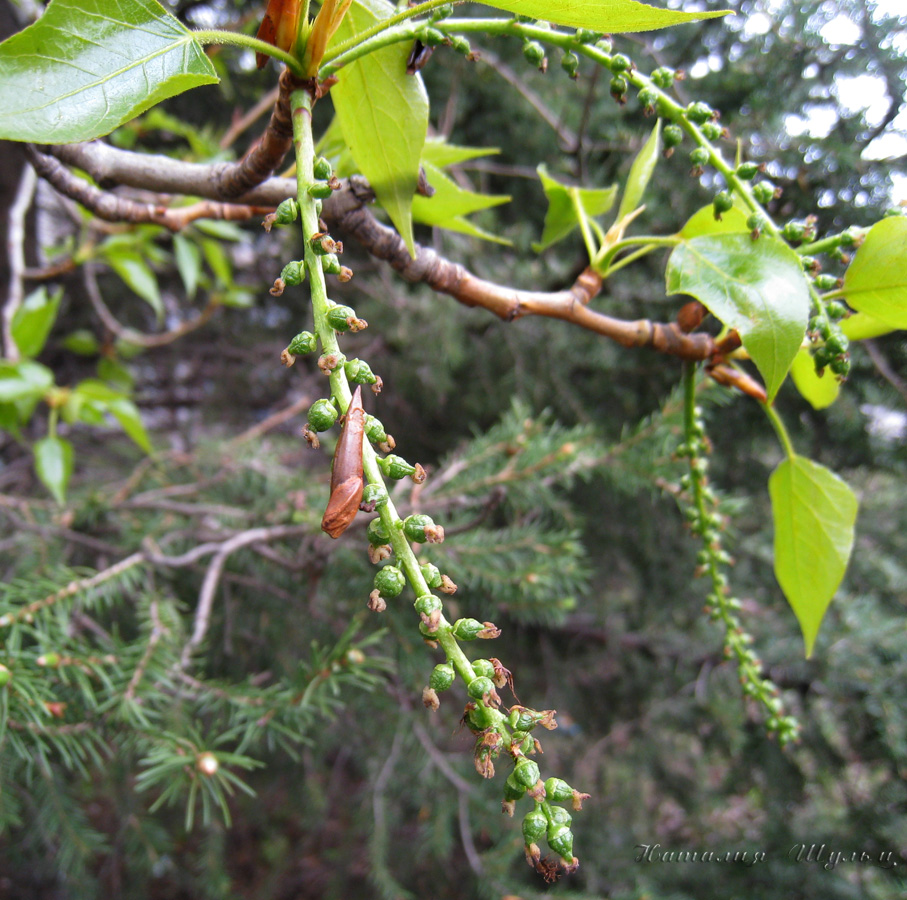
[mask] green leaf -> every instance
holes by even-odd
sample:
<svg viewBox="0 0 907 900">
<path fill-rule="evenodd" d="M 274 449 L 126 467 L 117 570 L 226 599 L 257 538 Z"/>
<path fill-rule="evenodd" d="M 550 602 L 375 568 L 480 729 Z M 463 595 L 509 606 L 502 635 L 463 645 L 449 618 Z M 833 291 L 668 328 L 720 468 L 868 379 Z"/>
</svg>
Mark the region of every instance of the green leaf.
<svg viewBox="0 0 907 900">
<path fill-rule="evenodd" d="M 568 235 L 579 225 L 579 221 L 575 199 L 588 217 L 593 218 L 607 212 L 613 205 L 618 189 L 614 186 L 603 189 L 593 189 L 570 187 L 558 182 L 548 174 L 546 166 L 541 165 L 536 169 L 549 205 L 546 213 L 541 241 L 532 245 L 535 252 L 541 252 Z"/>
<path fill-rule="evenodd" d="M 187 298 L 192 301 L 196 293 L 199 279 L 202 268 L 202 256 L 197 244 L 184 236 L 176 233 L 173 238 L 174 252 L 177 268 L 186 290 Z"/>
<path fill-rule="evenodd" d="M 649 137 L 635 158 L 628 174 L 617 216 L 616 221 L 620 222 L 624 217 L 637 209 L 644 194 L 660 156 L 661 147 L 660 130 L 661 122 L 659 118 Z"/>
<path fill-rule="evenodd" d="M 723 214 L 720 220 L 715 218 L 713 205 L 710 204 L 701 208 L 688 219 L 679 233 L 681 237 L 687 240 L 697 237 L 710 234 L 751 233 L 746 223 L 747 215 L 739 208 L 735 206 Z"/>
<path fill-rule="evenodd" d="M 660 9 L 632 0 L 572 0 L 568 3 L 557 4 L 547 0 L 482 0 L 489 6 L 553 23 L 607 33 L 638 32 L 658 29 L 688 22 L 727 15 L 733 11 L 702 12 L 688 13 L 680 11 Z"/>
<path fill-rule="evenodd" d="M 891 332 L 898 329 L 864 313 L 857 313 L 841 321 L 840 325 L 842 331 L 851 341 L 871 339 Z"/>
<path fill-rule="evenodd" d="M 847 484 L 831 471 L 806 458 L 794 456 L 783 461 L 770 476 L 769 485 L 774 524 L 775 574 L 800 624 L 804 639 L 806 656 L 810 656 L 824 614 L 844 575 L 852 548 L 858 500 Z"/>
<path fill-rule="evenodd" d="M 39 399 L 53 386 L 54 380 L 52 372 L 44 366 L 30 361 L 24 361 L 14 364 L 4 361 L 0 361 L 0 402 L 10 402 L 29 399 Z"/>
<path fill-rule="evenodd" d="M 222 287 L 229 288 L 233 283 L 233 268 L 229 257 L 219 241 L 205 238 L 202 242 L 202 249 L 205 258 L 217 281 Z"/>
<path fill-rule="evenodd" d="M 37 356 L 43 348 L 56 318 L 63 290 L 58 290 L 50 297 L 44 285 L 27 296 L 13 317 L 12 326 L 12 337 L 22 356 L 29 358 Z"/>
<path fill-rule="evenodd" d="M 115 247 L 108 250 L 105 254 L 106 261 L 126 284 L 131 289 L 151 306 L 159 323 L 163 318 L 164 311 L 156 276 L 150 267 L 139 253 Z"/>
<path fill-rule="evenodd" d="M 95 334 L 87 329 L 77 329 L 66 336 L 62 342 L 63 347 L 71 352 L 81 356 L 92 356 L 97 355 L 100 351 L 100 345 Z"/>
<path fill-rule="evenodd" d="M 799 393 L 816 409 L 825 409 L 835 402 L 840 392 L 840 384 L 836 377 L 827 369 L 821 378 L 816 372 L 813 358 L 807 349 L 801 349 L 794 359 L 791 369 L 791 377 Z"/>
<path fill-rule="evenodd" d="M 74 457 L 72 445 L 69 441 L 53 436 L 49 436 L 36 442 L 33 447 L 35 472 L 60 505 L 64 504 L 66 491 L 73 469 L 73 463 Z"/>
<path fill-rule="evenodd" d="M 109 411 L 119 423 L 127 435 L 144 451 L 150 454 L 153 449 L 136 405 L 129 399 L 122 397 L 109 401 L 106 405 Z"/>
<path fill-rule="evenodd" d="M 82 417 L 84 412 L 99 411 L 109 412 L 119 423 L 127 435 L 145 452 L 152 453 L 152 447 L 136 406 L 125 394 L 96 379 L 86 379 L 78 384 L 72 391 L 73 406 L 70 414 Z M 98 424 L 95 418 L 89 416 L 89 420 Z"/>
<path fill-rule="evenodd" d="M 810 306 L 810 296 L 798 256 L 783 242 L 765 236 L 753 242 L 748 234 L 709 234 L 684 241 L 675 248 L 669 259 L 666 278 L 668 293 L 686 293 L 698 299 L 725 325 L 738 331 L 745 347 L 765 380 L 769 402 L 774 398 L 800 348 L 805 333 Z"/>
<path fill-rule="evenodd" d="M 428 126 L 428 99 L 420 75 L 406 75 L 406 62 L 410 48 L 403 44 L 396 44 L 371 53 L 340 69 L 337 83 L 330 92 L 344 137 L 357 166 L 373 187 L 378 203 L 385 209 L 404 241 L 411 255 L 415 254 L 411 209 L 417 183 L 419 166 Z M 385 0 L 354 0 L 334 37 L 335 43 L 350 38 L 393 14 L 395 8 Z"/>
<path fill-rule="evenodd" d="M 163 100 L 200 85 L 214 83 L 218 80 L 210 61 L 190 32 L 155 0 L 52 0 L 39 20 L 0 45 L 0 138 L 41 143 L 64 143 L 90 140 L 108 133 Z"/>
<path fill-rule="evenodd" d="M 898 329 L 907 328 L 907 218 L 896 216 L 881 220 L 872 226 L 845 274 L 843 291 L 849 305 L 854 308 Z"/>
<path fill-rule="evenodd" d="M 445 230 L 464 234 L 484 240 L 506 246 L 511 246 L 513 241 L 492 233 L 482 228 L 464 217 L 454 217 L 447 220 L 440 226 Z"/>
<path fill-rule="evenodd" d="M 430 163 L 439 168 L 481 157 L 500 153 L 500 149 L 495 147 L 474 147 L 451 144 L 443 138 L 430 138 L 426 140 L 423 150 L 422 157 L 423 163 Z"/>
<path fill-rule="evenodd" d="M 424 165 L 427 180 L 435 192 L 431 198 L 419 196 L 414 197 L 412 211 L 414 220 L 421 223 L 444 228 L 448 227 L 448 223 L 471 213 L 509 202 L 510 197 L 505 195 L 485 195 L 462 188 L 443 172 L 430 163 Z"/>
</svg>

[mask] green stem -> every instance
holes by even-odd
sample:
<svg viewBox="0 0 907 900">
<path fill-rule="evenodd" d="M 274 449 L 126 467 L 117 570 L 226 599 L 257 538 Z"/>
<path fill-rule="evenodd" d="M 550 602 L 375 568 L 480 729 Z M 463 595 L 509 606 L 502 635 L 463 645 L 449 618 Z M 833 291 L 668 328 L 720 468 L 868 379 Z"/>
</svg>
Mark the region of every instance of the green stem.
<svg viewBox="0 0 907 900">
<path fill-rule="evenodd" d="M 579 188 L 569 188 L 568 192 L 577 217 L 582 235 L 590 262 L 595 259 L 598 249 L 589 227 L 588 217 L 580 201 L 579 192 Z"/>
<path fill-rule="evenodd" d="M 269 43 L 238 32 L 215 30 L 201 30 L 191 32 L 194 39 L 201 44 L 233 45 L 268 55 L 285 63 L 293 72 L 301 77 L 305 75 L 301 65 L 295 57 L 288 53 Z"/>
<path fill-rule="evenodd" d="M 677 235 L 662 236 L 648 235 L 633 235 L 635 236 L 620 240 L 603 248 L 594 264 L 597 270 L 611 272 L 617 269 L 609 264 L 622 251 L 629 248 L 642 246 L 642 250 L 630 255 L 635 258 L 643 252 L 647 253 L 658 247 L 675 247 L 683 240 Z M 621 265 L 627 264 L 622 259 Z"/>
<path fill-rule="evenodd" d="M 772 405 L 765 403 L 762 407 L 772 425 L 781 444 L 788 458 L 793 459 L 796 455 L 789 435 L 780 417 Z"/>
</svg>

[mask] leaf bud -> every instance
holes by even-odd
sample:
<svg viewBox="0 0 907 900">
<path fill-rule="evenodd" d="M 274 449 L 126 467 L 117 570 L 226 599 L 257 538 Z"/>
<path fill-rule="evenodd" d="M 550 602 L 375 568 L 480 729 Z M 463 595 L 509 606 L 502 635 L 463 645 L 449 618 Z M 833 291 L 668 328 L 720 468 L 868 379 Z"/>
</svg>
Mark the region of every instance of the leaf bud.
<svg viewBox="0 0 907 900">
<path fill-rule="evenodd" d="M 429 616 L 433 613 L 441 612 L 443 606 L 442 601 L 436 596 L 429 594 L 418 597 L 414 604 L 415 610 L 421 615 Z"/>
<path fill-rule="evenodd" d="M 714 219 L 721 221 L 723 213 L 727 212 L 733 208 L 734 199 L 732 193 L 728 191 L 721 191 L 713 197 L 713 207 Z"/>
<path fill-rule="evenodd" d="M 374 580 L 374 587 L 379 591 L 381 595 L 387 598 L 393 598 L 399 596 L 406 584 L 406 580 L 401 570 L 394 565 L 388 565 L 380 569 L 376 574 Z"/>
<path fill-rule="evenodd" d="M 494 666 L 489 659 L 477 659 L 472 662 L 473 669 L 477 676 L 486 677 L 490 679 L 494 679 Z"/>
<path fill-rule="evenodd" d="M 317 349 L 317 338 L 312 332 L 304 331 L 299 333 L 292 339 L 287 347 L 285 352 L 295 357 L 313 352 Z"/>
<path fill-rule="evenodd" d="M 327 181 L 333 176 L 333 169 L 329 160 L 322 156 L 317 158 L 314 162 L 313 169 L 313 173 L 315 178 L 320 181 Z"/>
<path fill-rule="evenodd" d="M 322 432 L 331 428 L 334 424 L 337 418 L 337 411 L 331 401 L 323 398 L 314 402 L 307 413 L 307 420 L 309 425 L 315 432 Z"/>
<path fill-rule="evenodd" d="M 522 49 L 523 55 L 527 62 L 541 69 L 545 61 L 545 52 L 543 47 L 538 41 L 526 41 L 523 45 Z"/>
<path fill-rule="evenodd" d="M 651 74 L 651 80 L 657 87 L 663 90 L 669 90 L 673 85 L 675 75 L 674 71 L 668 67 L 662 66 L 654 70 Z"/>
<path fill-rule="evenodd" d="M 388 455 L 390 456 L 378 459 L 378 464 L 384 475 L 390 478 L 398 480 L 410 476 L 416 471 L 415 467 L 406 462 L 403 458 L 395 455 Z"/>
<path fill-rule="evenodd" d="M 565 825 L 553 825 L 549 827 L 547 834 L 547 842 L 549 847 L 563 859 L 572 863 L 573 859 L 573 834 L 570 828 Z"/>
<path fill-rule="evenodd" d="M 438 567 L 430 563 L 421 565 L 420 570 L 428 586 L 433 589 L 439 588 L 442 583 L 442 577 Z"/>
<path fill-rule="evenodd" d="M 484 624 L 472 618 L 462 618 L 455 621 L 452 631 L 455 637 L 459 640 L 471 641 L 476 639 L 484 628 Z"/>
<path fill-rule="evenodd" d="M 626 100 L 628 85 L 627 79 L 622 75 L 614 75 L 611 79 L 609 85 L 610 93 L 613 99 L 622 105 Z"/>
<path fill-rule="evenodd" d="M 380 518 L 375 518 L 369 522 L 366 534 L 369 543 L 374 546 L 380 546 L 389 543 L 390 536 Z"/>
<path fill-rule="evenodd" d="M 698 125 L 702 125 L 712 120 L 716 115 L 714 111 L 708 104 L 701 101 L 697 101 L 689 104 L 685 112 L 687 119 L 691 122 Z"/>
<path fill-rule="evenodd" d="M 755 184 L 752 189 L 753 195 L 757 202 L 763 205 L 768 204 L 771 200 L 775 198 L 777 194 L 777 190 L 771 182 L 766 179 Z"/>
<path fill-rule="evenodd" d="M 301 284 L 305 279 L 305 265 L 303 261 L 292 261 L 284 266 L 281 273 L 280 278 L 287 286 L 295 286 Z"/>
<path fill-rule="evenodd" d="M 325 199 L 331 196 L 333 189 L 330 182 L 327 180 L 317 180 L 308 187 L 307 192 L 310 196 L 316 199 Z"/>
<path fill-rule="evenodd" d="M 578 77 L 579 59 L 577 55 L 571 51 L 564 54 L 561 59 L 561 68 L 574 80 Z"/>
<path fill-rule="evenodd" d="M 4 687 L 9 683 L 12 678 L 12 673 L 8 667 L 1 663 L 0 664 L 0 687 Z"/>
<path fill-rule="evenodd" d="M 359 384 L 375 384 L 378 380 L 366 362 L 357 358 L 355 358 L 346 362 L 344 366 L 347 377 L 354 383 Z"/>
<path fill-rule="evenodd" d="M 547 831 L 548 825 L 548 821 L 544 813 L 537 809 L 527 813 L 523 820 L 522 829 L 524 840 L 527 845 L 536 842 L 544 837 Z"/>
<path fill-rule="evenodd" d="M 422 514 L 407 516 L 403 523 L 403 531 L 409 541 L 420 543 L 439 543 L 443 541 L 443 528 L 436 526 L 431 517 Z"/>
<path fill-rule="evenodd" d="M 436 691 L 443 691 L 449 689 L 455 681 L 456 674 L 454 668 L 450 664 L 444 663 L 435 666 L 431 674 L 429 683 L 430 687 Z"/>
<path fill-rule="evenodd" d="M 364 487 L 361 505 L 370 507 L 369 511 L 385 506 L 389 500 L 386 488 L 380 484 L 368 484 Z"/>
<path fill-rule="evenodd" d="M 467 687 L 467 692 L 470 697 L 475 700 L 480 700 L 494 690 L 494 685 L 490 678 L 480 676 L 470 681 Z"/>
<path fill-rule="evenodd" d="M 533 787 L 540 779 L 540 771 L 538 765 L 532 760 L 522 758 L 516 765 L 513 772 L 516 781 L 527 788 Z"/>
</svg>

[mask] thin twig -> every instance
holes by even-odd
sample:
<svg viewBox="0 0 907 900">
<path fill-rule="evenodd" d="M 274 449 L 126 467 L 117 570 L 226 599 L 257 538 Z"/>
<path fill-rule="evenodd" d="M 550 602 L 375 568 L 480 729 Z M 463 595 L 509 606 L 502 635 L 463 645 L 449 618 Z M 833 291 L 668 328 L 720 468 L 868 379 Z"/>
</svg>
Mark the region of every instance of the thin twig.
<svg viewBox="0 0 907 900">
<path fill-rule="evenodd" d="M 907 383 L 894 371 L 874 340 L 864 340 L 862 344 L 879 374 L 900 394 L 906 404 L 907 402 Z"/>
<path fill-rule="evenodd" d="M 30 165 L 26 165 L 23 170 L 14 200 L 8 216 L 7 251 L 10 273 L 8 292 L 2 315 L 2 334 L 4 354 L 7 360 L 14 363 L 19 361 L 20 355 L 12 334 L 13 320 L 24 299 L 23 281 L 25 276 L 25 219 L 33 198 L 37 180 L 36 172 Z"/>
<path fill-rule="evenodd" d="M 232 446 L 259 438 L 264 434 L 296 416 L 311 405 L 311 396 L 303 395 L 289 406 L 270 415 L 260 422 L 230 439 L 227 443 L 228 448 Z"/>
</svg>

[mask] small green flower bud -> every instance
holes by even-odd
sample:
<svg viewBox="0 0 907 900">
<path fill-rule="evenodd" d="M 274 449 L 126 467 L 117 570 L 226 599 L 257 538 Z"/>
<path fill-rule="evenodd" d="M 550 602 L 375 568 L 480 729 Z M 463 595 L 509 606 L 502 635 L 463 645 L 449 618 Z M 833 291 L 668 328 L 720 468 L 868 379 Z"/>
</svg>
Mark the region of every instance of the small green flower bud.
<svg viewBox="0 0 907 900">
<path fill-rule="evenodd" d="M 379 517 L 371 520 L 367 528 L 366 536 L 370 544 L 374 546 L 379 546 L 389 543 L 390 536 Z"/>
<path fill-rule="evenodd" d="M 0 688 L 4 687 L 9 683 L 12 678 L 12 673 L 6 665 L 0 663 Z"/>
<path fill-rule="evenodd" d="M 690 153 L 690 159 L 694 169 L 694 171 L 700 170 L 709 163 L 710 156 L 707 149 L 700 147 L 695 147 Z"/>
<path fill-rule="evenodd" d="M 564 781 L 555 777 L 547 778 L 545 783 L 546 797 L 549 801 L 562 802 L 573 799 L 573 789 Z"/>
<path fill-rule="evenodd" d="M 512 772 L 506 779 L 504 787 L 504 797 L 505 801 L 513 801 L 521 799 L 526 794 L 526 787 L 518 782 L 514 777 Z"/>
<path fill-rule="evenodd" d="M 591 44 L 597 41 L 602 37 L 601 33 L 584 28 L 578 28 L 576 31 L 574 36 L 577 41 L 582 44 Z"/>
<path fill-rule="evenodd" d="M 623 104 L 626 100 L 628 85 L 627 79 L 622 75 L 616 75 L 611 78 L 609 86 L 611 96 L 620 104 Z"/>
<path fill-rule="evenodd" d="M 331 401 L 326 399 L 320 399 L 314 402 L 307 413 L 307 420 L 309 425 L 315 432 L 322 432 L 331 428 L 336 421 L 338 413 Z"/>
<path fill-rule="evenodd" d="M 408 540 L 413 542 L 424 543 L 428 540 L 425 532 L 427 527 L 434 526 L 434 522 L 429 516 L 422 514 L 408 516 L 404 521 L 403 526 L 403 530 Z"/>
<path fill-rule="evenodd" d="M 288 198 L 280 203 L 275 210 L 273 223 L 280 225 L 288 225 L 293 223 L 298 218 L 299 210 L 298 202 L 293 198 Z"/>
<path fill-rule="evenodd" d="M 376 574 L 374 580 L 374 586 L 384 598 L 393 598 L 399 596 L 406 584 L 406 580 L 401 570 L 395 566 L 389 565 L 380 569 Z"/>
<path fill-rule="evenodd" d="M 342 267 L 337 255 L 333 253 L 322 255 L 321 259 L 322 269 L 325 274 L 339 275 Z"/>
<path fill-rule="evenodd" d="M 527 788 L 533 787 L 540 779 L 540 771 L 538 765 L 532 760 L 522 758 L 516 765 L 514 769 L 513 774 L 517 782 L 523 785 Z"/>
<path fill-rule="evenodd" d="M 351 320 L 356 320 L 356 313 L 351 307 L 340 305 L 336 305 L 329 310 L 327 314 L 327 319 L 330 326 L 336 331 L 343 332 L 350 330 L 351 326 Z"/>
<path fill-rule="evenodd" d="M 830 334 L 826 341 L 826 347 L 827 351 L 836 356 L 846 353 L 849 348 L 849 339 L 841 331 L 837 330 Z"/>
<path fill-rule="evenodd" d="M 549 808 L 549 820 L 552 825 L 565 825 L 569 826 L 572 822 L 572 817 L 568 811 L 564 808 L 552 804 Z M 547 791 L 547 781 L 546 784 L 546 800 L 552 800 Z M 572 791 L 569 797 L 563 799 L 572 799 Z"/>
<path fill-rule="evenodd" d="M 702 135 L 709 141 L 717 141 L 723 136 L 724 130 L 721 125 L 715 122 L 710 121 L 705 123 L 701 126 Z"/>
<path fill-rule="evenodd" d="M 494 690 L 494 685 L 490 678 L 482 677 L 478 677 L 469 682 L 467 686 L 467 693 L 472 699 L 479 700 Z"/>
<path fill-rule="evenodd" d="M 759 167 L 756 163 L 750 162 L 743 162 L 735 170 L 736 175 L 743 180 L 750 181 L 759 173 Z"/>
<path fill-rule="evenodd" d="M 595 48 L 605 53 L 611 54 L 613 48 L 613 43 L 609 37 L 605 36 L 595 42 Z"/>
<path fill-rule="evenodd" d="M 436 691 L 443 691 L 449 689 L 455 681 L 456 674 L 453 666 L 446 664 L 440 664 L 435 666 L 430 677 L 429 686 Z"/>
<path fill-rule="evenodd" d="M 832 320 L 837 321 L 841 320 L 849 315 L 849 311 L 846 305 L 840 301 L 831 301 L 826 304 L 826 310 L 827 314 Z"/>
<path fill-rule="evenodd" d="M 675 74 L 673 70 L 667 67 L 658 67 L 651 74 L 652 82 L 659 88 L 666 90 L 670 89 L 673 85 Z"/>
<path fill-rule="evenodd" d="M 545 59 L 545 52 L 543 47 L 539 42 L 533 41 L 528 41 L 523 44 L 522 50 L 523 55 L 527 62 L 537 67 L 541 67 Z"/>
<path fill-rule="evenodd" d="M 494 675 L 494 666 L 488 659 L 477 659 L 472 662 L 473 669 L 477 676 L 485 677 L 493 679 Z"/>
<path fill-rule="evenodd" d="M 632 62 L 628 57 L 622 54 L 615 54 L 611 59 L 609 66 L 613 74 L 619 74 L 627 71 L 632 68 Z"/>
<path fill-rule="evenodd" d="M 430 562 L 420 567 L 421 572 L 428 586 L 433 589 L 440 587 L 442 583 L 442 576 L 438 568 Z"/>
<path fill-rule="evenodd" d="M 690 122 L 698 125 L 702 125 L 712 120 L 714 116 L 714 110 L 706 103 L 699 101 L 690 104 L 686 110 L 686 116 Z"/>
<path fill-rule="evenodd" d="M 393 455 L 378 459 L 378 465 L 387 477 L 398 480 L 412 475 L 417 470 L 399 456 Z"/>
<path fill-rule="evenodd" d="M 324 157 L 319 157 L 314 161 L 313 172 L 315 178 L 320 181 L 327 181 L 333 176 L 333 169 L 329 160 Z"/>
<path fill-rule="evenodd" d="M 579 59 L 577 55 L 571 51 L 564 54 L 561 60 L 561 67 L 571 78 L 575 79 L 578 77 Z"/>
<path fill-rule="evenodd" d="M 539 810 L 533 810 L 524 817 L 522 825 L 522 833 L 526 844 L 535 843 L 544 837 L 547 831 L 548 825 L 547 817 Z"/>
<path fill-rule="evenodd" d="M 569 827 L 565 825 L 553 825 L 548 829 L 547 836 L 547 842 L 550 848 L 562 858 L 562 859 L 572 861 L 573 857 L 573 834 Z"/>
<path fill-rule="evenodd" d="M 452 631 L 455 637 L 459 640 L 463 640 L 468 641 L 476 639 L 485 626 L 477 620 L 472 618 L 462 618 L 455 621 Z"/>
<path fill-rule="evenodd" d="M 764 180 L 755 184 L 752 189 L 753 195 L 757 202 L 763 205 L 768 204 L 776 196 L 776 188 L 770 181 Z"/>
<path fill-rule="evenodd" d="M 734 199 L 732 193 L 728 191 L 720 191 L 713 199 L 713 211 L 715 220 L 721 220 L 723 213 L 727 212 L 733 208 Z"/>
<path fill-rule="evenodd" d="M 453 14 L 454 10 L 453 4 L 445 4 L 438 7 L 431 11 L 430 18 L 433 21 L 438 21 L 449 17 Z"/>
<path fill-rule="evenodd" d="M 418 597 L 414 604 L 415 610 L 422 615 L 428 616 L 436 612 L 440 612 L 443 607 L 442 601 L 435 595 L 428 594 Z"/>
<path fill-rule="evenodd" d="M 751 236 L 755 241 L 760 236 L 767 223 L 765 217 L 758 213 L 754 213 L 747 217 L 747 226 L 750 230 Z"/>
<path fill-rule="evenodd" d="M 817 275 L 821 268 L 821 265 L 819 261 L 816 257 L 807 255 L 802 255 L 799 260 L 804 271 Z"/>
<path fill-rule="evenodd" d="M 38 657 L 36 661 L 37 665 L 49 668 L 57 668 L 60 664 L 61 658 L 58 652 L 49 652 Z"/>
<path fill-rule="evenodd" d="M 805 228 L 804 223 L 793 220 L 784 225 L 781 231 L 781 236 L 786 240 L 793 243 L 800 243 L 804 240 Z"/>
<path fill-rule="evenodd" d="M 344 367 L 347 376 L 353 383 L 360 384 L 373 384 L 377 382 L 377 378 L 373 373 L 367 363 L 360 359 L 355 358 L 346 362 Z"/>
<path fill-rule="evenodd" d="M 307 331 L 303 331 L 296 335 L 291 341 L 286 349 L 288 353 L 294 356 L 304 355 L 313 352 L 317 349 L 317 339 L 315 335 Z"/>
<path fill-rule="evenodd" d="M 380 420 L 368 414 L 366 415 L 365 432 L 367 437 L 372 443 L 379 444 L 386 442 L 388 437 Z M 386 470 L 384 474 L 389 474 Z"/>
<path fill-rule="evenodd" d="M 838 280 L 836 276 L 828 274 L 819 274 L 814 279 L 814 286 L 820 291 L 830 291 L 838 286 Z"/>
<path fill-rule="evenodd" d="M 815 316 L 808 322 L 808 331 L 817 335 L 825 341 L 831 333 L 831 328 L 830 323 L 823 317 Z"/>
<path fill-rule="evenodd" d="M 388 501 L 388 494 L 386 489 L 383 485 L 377 484 L 367 484 L 364 488 L 362 498 L 362 504 L 375 508 L 380 508 L 386 505 Z"/>
<path fill-rule="evenodd" d="M 652 115 L 655 111 L 658 100 L 658 94 L 653 90 L 649 88 L 643 88 L 638 95 L 638 100 L 646 115 Z"/>
<path fill-rule="evenodd" d="M 471 47 L 469 41 L 464 37 L 460 35 L 452 35 L 450 38 L 450 44 L 453 50 L 467 57 L 471 52 Z"/>
<path fill-rule="evenodd" d="M 662 136 L 663 143 L 666 149 L 672 149 L 677 146 L 682 142 L 684 133 L 682 128 L 675 124 L 669 124 L 663 129 Z"/>
<path fill-rule="evenodd" d="M 280 277 L 286 285 L 293 286 L 301 284 L 305 279 L 305 265 L 303 261 L 290 261 L 282 270 Z"/>
<path fill-rule="evenodd" d="M 331 196 L 333 190 L 330 183 L 326 180 L 319 180 L 310 185 L 307 190 L 308 194 L 312 197 L 318 199 L 325 199 Z"/>
</svg>

